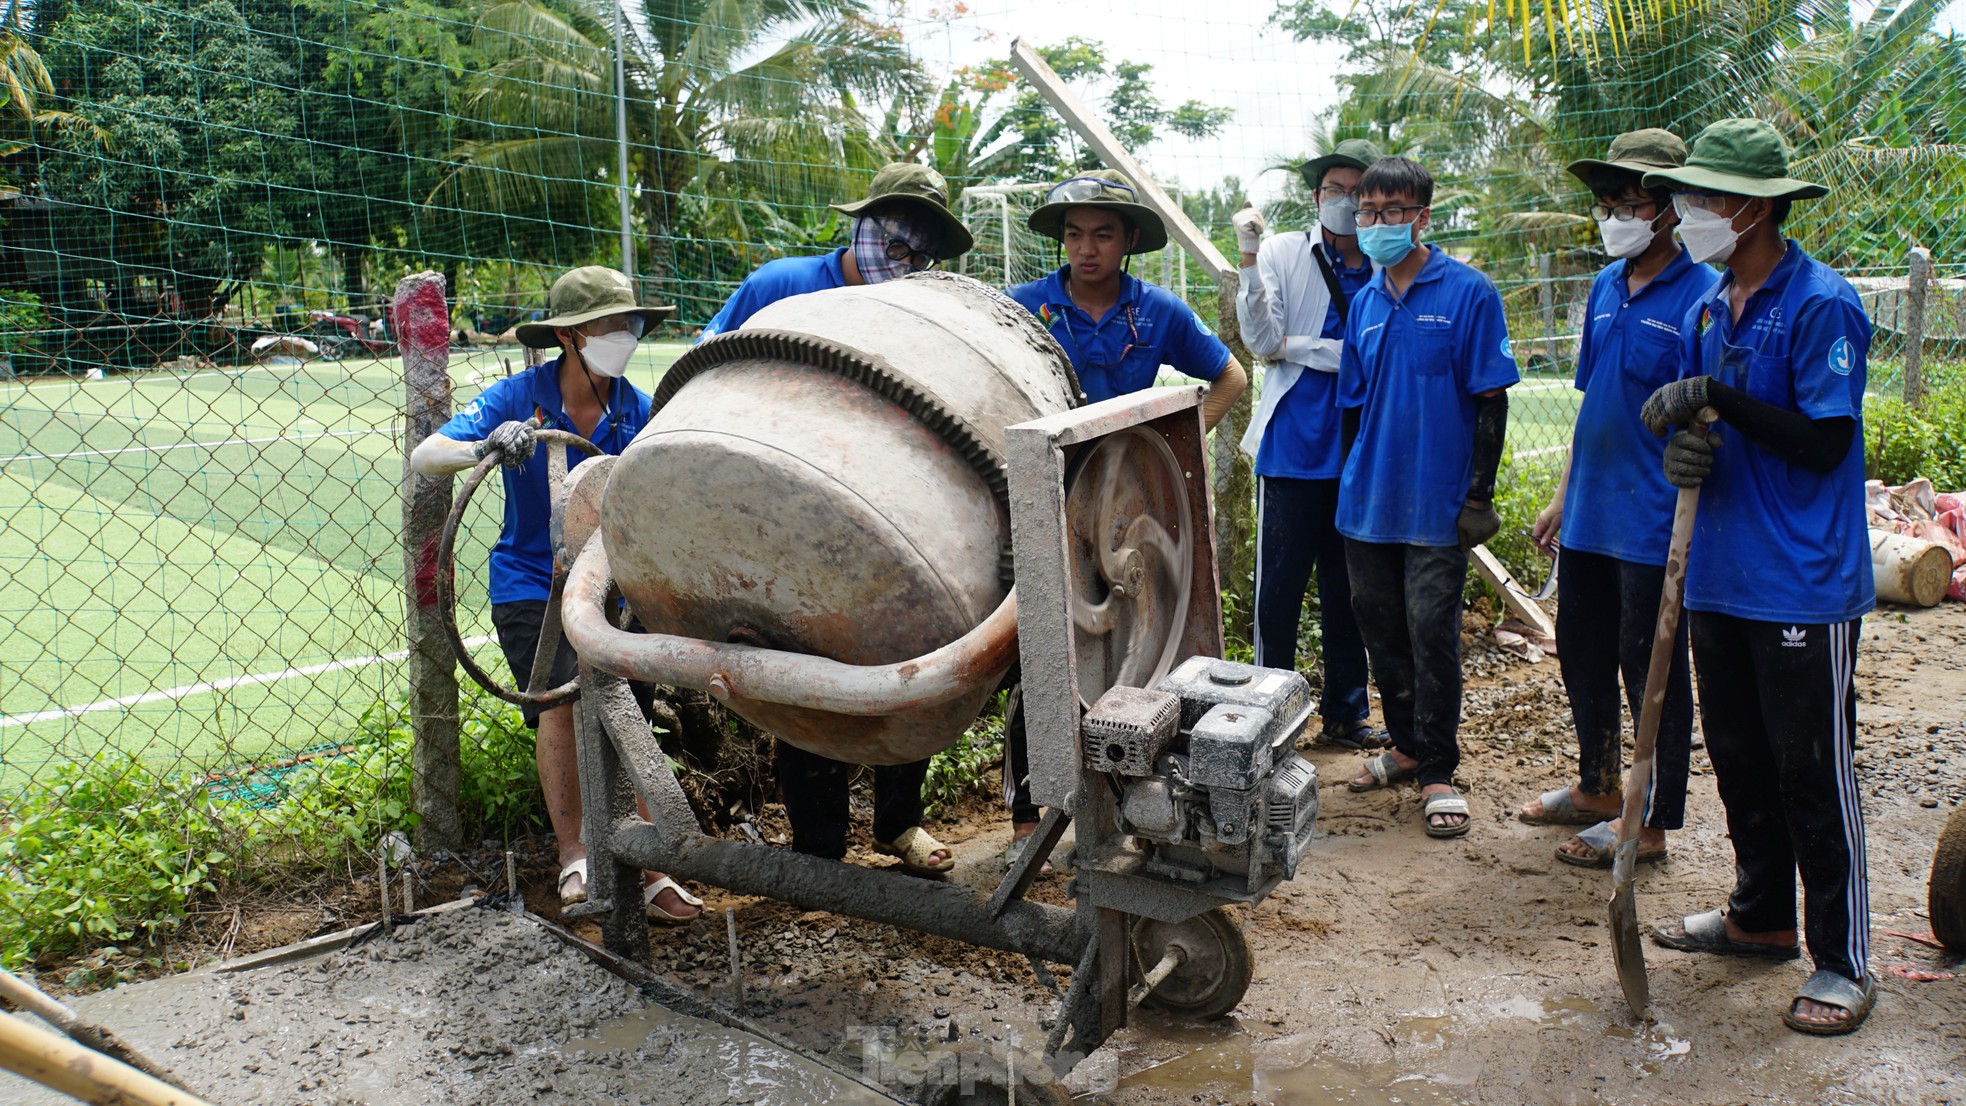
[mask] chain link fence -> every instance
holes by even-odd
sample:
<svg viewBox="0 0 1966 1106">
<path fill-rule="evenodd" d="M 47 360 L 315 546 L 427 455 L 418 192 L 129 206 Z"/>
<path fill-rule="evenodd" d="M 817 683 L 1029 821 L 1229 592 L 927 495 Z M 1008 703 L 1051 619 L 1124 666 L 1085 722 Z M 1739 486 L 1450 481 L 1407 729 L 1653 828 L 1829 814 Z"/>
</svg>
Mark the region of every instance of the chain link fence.
<svg viewBox="0 0 1966 1106">
<path fill-rule="evenodd" d="M 590 0 L 47 0 L 0 6 L 0 883 L 7 963 L 148 936 L 241 882 L 367 865 L 385 834 L 415 831 L 405 702 L 404 379 L 387 295 L 404 274 L 441 271 L 452 303 L 451 381 L 458 404 L 522 363 L 510 328 L 541 311 L 551 279 L 574 264 L 624 266 L 649 302 L 680 304 L 679 333 L 645 345 L 629 377 L 647 390 L 745 274 L 767 260 L 842 247 L 845 223 L 826 205 L 860 196 L 877 165 L 901 157 L 937 166 L 978 246 L 951 267 L 994 285 L 1033 280 L 1060 263 L 1056 247 L 1023 225 L 1046 183 L 1097 164 L 1004 62 L 1010 36 L 1024 30 L 1230 257 L 1232 212 L 1254 201 L 1277 230 L 1311 226 L 1314 213 L 1289 166 L 1356 135 L 1431 165 L 1439 178 L 1434 241 L 1484 269 L 1502 290 L 1524 379 L 1512 401 L 1508 487 L 1530 500 L 1561 466 L 1579 396 L 1569 385 L 1590 277 L 1603 264 L 1582 191 L 1560 168 L 1634 126 L 1669 125 L 1688 136 L 1713 117 L 1749 112 L 1774 120 L 1797 146 L 1797 173 L 1833 184 L 1830 198 L 1797 206 L 1793 233 L 1857 284 L 1879 330 L 1870 386 L 1894 395 L 1912 350 L 1925 388 L 1957 387 L 1966 329 L 1966 249 L 1955 216 L 1966 197 L 1966 63 L 1943 6 L 1846 8 L 1740 0 L 1646 4 L 1352 6 L 1315 0 L 1146 12 L 1120 0 L 1087 0 L 1067 13 L 1026 3 L 646 0 L 620 9 Z M 472 695 L 464 711 L 465 796 L 472 831 L 499 837 L 538 826 L 528 735 L 503 705 Z M 474 504 L 459 557 L 463 632 L 496 671 L 481 571 L 500 508 L 493 488 Z M 1213 322 L 1217 289 L 1177 250 L 1133 259 L 1133 273 L 1176 289 Z M 1909 270 L 1913 248 L 1929 250 L 1929 273 Z"/>
</svg>

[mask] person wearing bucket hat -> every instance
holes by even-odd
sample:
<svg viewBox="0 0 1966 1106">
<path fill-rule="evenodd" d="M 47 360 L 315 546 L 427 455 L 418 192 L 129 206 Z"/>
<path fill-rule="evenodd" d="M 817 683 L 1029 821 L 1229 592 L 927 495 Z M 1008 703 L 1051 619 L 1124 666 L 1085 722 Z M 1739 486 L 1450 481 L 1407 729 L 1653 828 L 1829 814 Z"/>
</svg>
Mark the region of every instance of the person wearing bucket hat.
<svg viewBox="0 0 1966 1106">
<path fill-rule="evenodd" d="M 901 161 L 885 166 L 874 175 L 865 198 L 831 207 L 852 218 L 850 245 L 820 256 L 771 260 L 749 275 L 702 331 L 699 341 L 740 328 L 754 313 L 783 298 L 840 287 L 882 283 L 958 257 L 973 247 L 973 236 L 949 210 L 947 182 L 933 168 Z M 852 765 L 778 743 L 773 765 L 792 830 L 794 851 L 834 859 L 846 856 Z M 874 839 L 878 850 L 898 857 L 905 868 L 919 874 L 941 874 L 955 867 L 954 853 L 921 826 L 926 813 L 921 794 L 931 761 L 924 759 L 910 764 L 874 766 Z"/>
<path fill-rule="evenodd" d="M 1392 749 L 1369 759 L 1348 786 L 1362 793 L 1411 777 L 1421 786 L 1423 831 L 1432 838 L 1462 837 L 1472 826 L 1469 805 L 1452 784 L 1459 761 L 1461 599 L 1470 550 L 1495 535 L 1501 526 L 1492 502 L 1506 427 L 1507 389 L 1519 380 L 1500 294 L 1483 274 L 1420 239 L 1430 224 L 1434 180 L 1424 167 L 1405 157 L 1384 157 L 1365 170 L 1356 189 L 1360 249 L 1379 266 L 1348 312 L 1336 389 L 1342 461 L 1335 526 L 1344 537 L 1348 577 Z"/>
<path fill-rule="evenodd" d="M 829 206 L 851 218 L 849 245 L 819 256 L 783 258 L 768 262 L 748 276 L 701 332 L 705 338 L 737 329 L 762 307 L 791 296 L 838 287 L 880 283 L 959 257 L 973 247 L 973 235 L 949 209 L 947 181 L 932 168 L 911 162 L 896 162 L 883 166 L 874 176 L 864 199 Z"/>
<path fill-rule="evenodd" d="M 548 319 L 519 325 L 516 336 L 531 348 L 559 347 L 560 355 L 493 383 L 411 452 L 410 467 L 419 475 L 440 476 L 468 469 L 492 455 L 501 461 L 505 497 L 501 532 L 491 552 L 489 591 L 494 627 L 511 669 L 521 683 L 528 679 L 541 636 L 552 581 L 551 512 L 548 465 L 534 460 L 538 427 L 577 433 L 611 455 L 621 453 L 648 421 L 651 398 L 623 375 L 639 340 L 677 309 L 640 305 L 628 278 L 616 269 L 589 265 L 563 274 L 548 291 Z M 525 723 L 536 730 L 535 759 L 560 857 L 559 889 L 564 904 L 585 900 L 586 850 L 580 839 L 581 803 L 574 745 L 573 703 L 577 695 L 555 705 L 522 707 Z M 644 881 L 644 909 L 651 921 L 685 923 L 701 911 L 701 902 L 664 873 L 648 872 Z M 550 681 L 554 687 L 573 679 L 578 659 L 562 638 Z M 633 684 L 647 714 L 653 689 Z M 583 458 L 569 450 L 569 466 Z"/>
<path fill-rule="evenodd" d="M 1639 419 L 1639 409 L 1655 388 L 1677 376 L 1681 325 L 1689 308 L 1709 291 L 1719 277 L 1676 243 L 1670 187 L 1643 187 L 1645 173 L 1684 165 L 1686 144 L 1670 131 L 1652 128 L 1616 136 L 1604 159 L 1580 159 L 1567 167 L 1595 199 L 1589 210 L 1611 262 L 1598 273 L 1590 289 L 1574 384 L 1583 393 L 1562 476 L 1548 505 L 1537 517 L 1531 537 L 1553 553 L 1561 542 L 1563 600 L 1557 611 L 1557 653 L 1579 743 L 1578 778 L 1525 804 L 1517 815 L 1525 824 L 1586 826 L 1556 849 L 1559 862 L 1609 868 L 1622 804 L 1620 673 L 1635 726 L 1642 700 L 1664 578 L 1676 492 L 1661 473 L 1663 446 Z M 1640 862 L 1664 860 L 1666 832 L 1683 826 L 1694 705 L 1684 623 L 1673 649 L 1639 844 Z"/>
<path fill-rule="evenodd" d="M 1368 661 L 1352 603 L 1343 540 L 1335 525 L 1340 468 L 1338 411 L 1334 401 L 1346 313 L 1372 276 L 1372 265 L 1358 246 L 1354 192 L 1363 173 L 1382 153 L 1367 139 L 1348 139 L 1298 168 L 1318 205 L 1316 227 L 1264 237 L 1263 216 L 1251 206 L 1232 217 L 1242 255 L 1237 310 L 1245 345 L 1270 362 L 1262 375 L 1260 401 L 1239 447 L 1254 458 L 1258 495 L 1254 628 L 1255 663 L 1264 667 L 1296 669 L 1299 619 L 1314 571 L 1317 581 L 1324 676 L 1318 742 L 1352 749 L 1377 748 L 1384 740 L 1369 724 Z"/>
<path fill-rule="evenodd" d="M 1854 768 L 1856 652 L 1863 616 L 1875 603 L 1867 534 L 1862 416 L 1872 326 L 1848 281 L 1780 232 L 1792 200 L 1824 196 L 1826 188 L 1790 176 L 1787 145 L 1773 126 L 1757 119 L 1716 121 L 1695 137 L 1685 166 L 1648 172 L 1645 182 L 1672 186 L 1683 238 L 1693 256 L 1724 262 L 1726 274 L 1685 316 L 1677 379 L 1655 390 L 1640 412 L 1649 429 L 1668 440 L 1662 464 L 1671 483 L 1701 490 L 1684 586 L 1704 735 L 1735 854 L 1735 884 L 1723 907 L 1656 928 L 1656 943 L 1692 952 L 1788 959 L 1798 956 L 1796 882 L 1800 874 L 1807 946 L 1816 968 L 1781 1016 L 1796 1031 L 1820 1036 L 1852 1032 L 1865 1021 L 1876 998 L 1876 980 L 1868 967 L 1870 915 L 1859 779 Z M 1720 416 L 1711 438 L 1685 429 L 1706 408 Z"/>
</svg>

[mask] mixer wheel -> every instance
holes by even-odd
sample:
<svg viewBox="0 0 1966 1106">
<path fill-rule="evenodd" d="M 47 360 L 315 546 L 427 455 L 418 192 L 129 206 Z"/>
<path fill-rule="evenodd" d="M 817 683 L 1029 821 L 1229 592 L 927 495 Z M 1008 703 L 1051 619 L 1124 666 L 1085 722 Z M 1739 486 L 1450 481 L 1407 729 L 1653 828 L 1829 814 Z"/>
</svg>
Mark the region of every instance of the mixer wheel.
<svg viewBox="0 0 1966 1106">
<path fill-rule="evenodd" d="M 1186 956 L 1181 965 L 1144 999 L 1145 1004 L 1188 1019 L 1205 1020 L 1227 1015 L 1237 1007 L 1249 987 L 1253 973 L 1253 955 L 1240 925 L 1226 908 L 1214 908 L 1177 924 L 1142 918 L 1134 925 L 1131 939 L 1136 979 L 1152 969 L 1172 945 L 1179 945 Z"/>
</svg>

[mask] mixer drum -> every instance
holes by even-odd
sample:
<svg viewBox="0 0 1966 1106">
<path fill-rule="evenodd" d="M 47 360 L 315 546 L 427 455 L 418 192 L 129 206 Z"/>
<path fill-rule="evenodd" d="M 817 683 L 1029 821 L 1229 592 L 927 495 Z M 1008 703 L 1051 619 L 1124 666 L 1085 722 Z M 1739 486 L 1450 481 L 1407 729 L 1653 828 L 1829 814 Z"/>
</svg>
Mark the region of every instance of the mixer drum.
<svg viewBox="0 0 1966 1106">
<path fill-rule="evenodd" d="M 616 582 L 641 621 L 651 632 L 821 656 L 850 665 L 889 665 L 929 653 L 969 633 L 1003 601 L 1009 589 L 1009 516 L 1001 457 L 1004 426 L 1071 408 L 1078 392 L 1065 354 L 1026 310 L 979 282 L 950 274 L 926 273 L 876 285 L 836 289 L 786 299 L 762 309 L 738 331 L 705 341 L 676 363 L 655 394 L 656 411 L 614 468 L 600 512 L 603 542 Z M 854 716 L 734 695 L 725 703 L 751 722 L 808 751 L 854 763 L 890 764 L 916 761 L 948 746 L 975 718 L 1004 673 L 976 672 L 973 686 L 951 701 L 890 715 Z"/>
</svg>

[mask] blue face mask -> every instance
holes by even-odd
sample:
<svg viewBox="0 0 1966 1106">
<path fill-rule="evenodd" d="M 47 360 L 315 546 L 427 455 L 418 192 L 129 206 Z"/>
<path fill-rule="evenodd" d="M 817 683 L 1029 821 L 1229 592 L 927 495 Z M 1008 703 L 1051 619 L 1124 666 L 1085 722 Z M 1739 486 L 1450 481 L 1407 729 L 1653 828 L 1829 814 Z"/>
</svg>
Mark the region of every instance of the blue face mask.
<svg viewBox="0 0 1966 1106">
<path fill-rule="evenodd" d="M 1359 249 L 1380 266 L 1394 266 L 1414 248 L 1411 223 L 1396 225 L 1377 224 L 1358 228 Z"/>
</svg>

